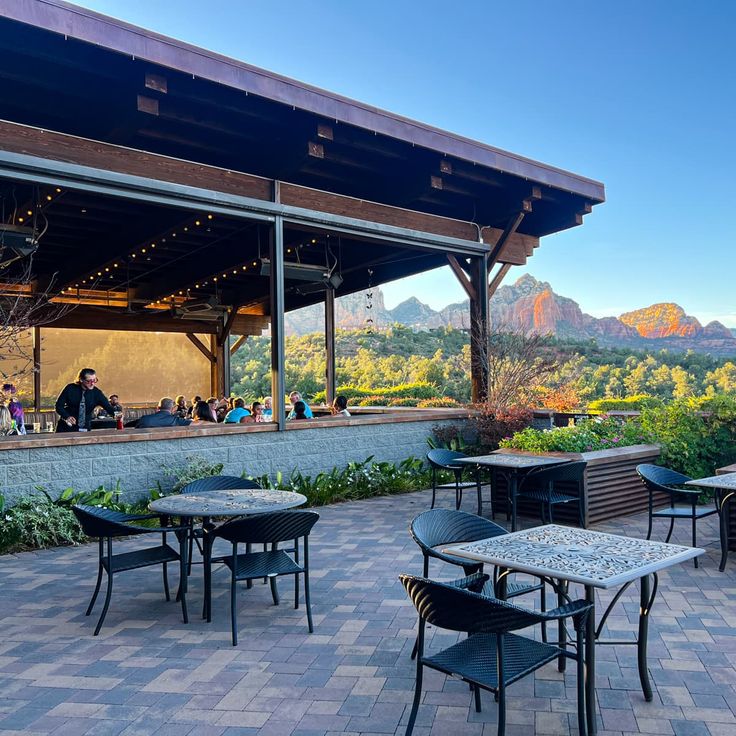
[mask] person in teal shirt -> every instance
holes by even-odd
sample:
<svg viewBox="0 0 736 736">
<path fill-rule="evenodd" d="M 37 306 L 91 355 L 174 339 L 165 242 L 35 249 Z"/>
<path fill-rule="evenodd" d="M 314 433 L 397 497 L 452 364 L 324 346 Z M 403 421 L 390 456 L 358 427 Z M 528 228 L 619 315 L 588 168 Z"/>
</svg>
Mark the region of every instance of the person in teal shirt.
<svg viewBox="0 0 736 736">
<path fill-rule="evenodd" d="M 250 412 L 245 407 L 245 402 L 243 398 L 237 397 L 233 403 L 233 408 L 226 415 L 224 421 L 226 423 L 240 423 L 242 418 L 250 416 Z"/>
</svg>

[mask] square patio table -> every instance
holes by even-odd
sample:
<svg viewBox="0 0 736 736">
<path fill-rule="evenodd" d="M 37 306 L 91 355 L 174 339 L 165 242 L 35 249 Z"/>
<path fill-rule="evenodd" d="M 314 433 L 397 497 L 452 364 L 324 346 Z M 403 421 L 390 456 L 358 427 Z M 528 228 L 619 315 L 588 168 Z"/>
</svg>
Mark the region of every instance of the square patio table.
<svg viewBox="0 0 736 736">
<path fill-rule="evenodd" d="M 694 548 L 551 524 L 537 527 L 493 538 L 444 548 L 445 553 L 497 566 L 506 570 L 517 570 L 560 583 L 551 582 L 563 604 L 568 582 L 584 585 L 586 601 L 594 605 L 586 628 L 586 704 L 588 731 L 593 736 L 596 732 L 595 705 L 595 644 L 636 644 L 638 653 L 638 669 L 642 690 L 647 701 L 652 701 L 652 692 L 647 669 L 647 644 L 648 620 L 658 587 L 658 571 L 703 554 L 704 549 Z M 640 607 L 638 635 L 635 641 L 599 640 L 607 617 L 627 587 L 636 580 L 640 581 Z M 596 626 L 595 611 L 595 588 L 607 589 L 620 587 Z M 565 633 L 560 627 L 560 644 L 564 645 Z"/>
<path fill-rule="evenodd" d="M 481 515 L 482 507 L 480 489 L 481 483 L 479 470 L 483 467 L 497 469 L 505 478 L 508 486 L 512 509 L 511 516 L 512 532 L 516 530 L 516 521 L 517 495 L 520 482 L 520 476 L 524 476 L 531 471 L 540 467 L 558 465 L 570 462 L 567 458 L 557 458 L 544 455 L 534 455 L 506 453 L 493 453 L 488 455 L 454 459 L 453 463 L 471 465 L 477 468 L 476 478 L 479 502 L 478 514 Z"/>
<path fill-rule="evenodd" d="M 721 558 L 719 569 L 722 573 L 726 568 L 729 546 L 729 507 L 736 494 L 736 473 L 726 473 L 726 474 L 691 480 L 685 484 L 714 490 L 716 507 L 718 511 L 721 552 Z"/>
</svg>

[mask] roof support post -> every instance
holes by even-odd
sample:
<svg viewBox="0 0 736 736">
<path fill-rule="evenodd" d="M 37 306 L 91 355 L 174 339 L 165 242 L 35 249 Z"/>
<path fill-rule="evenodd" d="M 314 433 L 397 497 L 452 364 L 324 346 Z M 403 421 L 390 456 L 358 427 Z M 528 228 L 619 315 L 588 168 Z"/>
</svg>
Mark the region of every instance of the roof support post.
<svg viewBox="0 0 736 736">
<path fill-rule="evenodd" d="M 325 358 L 326 400 L 327 405 L 331 406 L 334 401 L 336 392 L 336 365 L 335 342 L 335 294 L 334 290 L 328 288 L 325 292 L 325 350 L 326 354 Z"/>
<path fill-rule="evenodd" d="M 234 355 L 237 351 L 245 342 L 250 335 L 240 335 L 235 341 L 235 342 L 231 344 L 229 349 L 230 355 Z"/>
<path fill-rule="evenodd" d="M 484 401 L 487 395 L 488 381 L 488 327 L 489 317 L 488 274 L 488 253 L 473 260 L 473 288 L 475 292 L 475 298 L 471 298 L 470 305 L 471 331 L 470 330 L 471 348 L 471 402 L 480 403 Z"/>
<path fill-rule="evenodd" d="M 33 381 L 34 412 L 41 412 L 41 331 L 39 326 L 34 326 L 32 335 L 33 339 L 33 370 L 34 372 Z"/>
<path fill-rule="evenodd" d="M 285 355 L 284 332 L 284 228 L 283 217 L 277 215 L 269 233 L 269 256 L 271 264 L 270 283 L 271 346 L 271 360 L 273 420 L 277 423 L 278 430 L 283 431 L 286 425 L 285 406 Z"/>
</svg>

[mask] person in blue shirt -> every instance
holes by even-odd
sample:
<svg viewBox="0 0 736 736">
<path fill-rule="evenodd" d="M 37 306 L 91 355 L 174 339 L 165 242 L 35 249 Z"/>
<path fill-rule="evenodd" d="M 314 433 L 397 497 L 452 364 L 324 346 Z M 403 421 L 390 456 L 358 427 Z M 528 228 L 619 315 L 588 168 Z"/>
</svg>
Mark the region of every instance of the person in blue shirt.
<svg viewBox="0 0 736 736">
<path fill-rule="evenodd" d="M 250 416 L 250 412 L 245 407 L 245 400 L 239 397 L 234 400 L 233 405 L 234 408 L 227 412 L 224 421 L 226 423 L 240 423 L 242 418 Z"/>
<path fill-rule="evenodd" d="M 262 414 L 266 421 L 271 421 L 273 412 L 272 409 L 272 396 L 265 396 L 263 404 L 263 410 Z"/>
<path fill-rule="evenodd" d="M 292 391 L 289 395 L 289 397 L 292 407 L 294 407 L 297 402 L 303 402 L 305 407 L 305 417 L 309 419 L 313 418 L 313 415 L 311 409 L 307 403 L 303 401 L 301 394 L 297 391 Z M 286 419 L 292 419 L 296 418 L 296 414 L 294 408 L 292 410 Z"/>
</svg>

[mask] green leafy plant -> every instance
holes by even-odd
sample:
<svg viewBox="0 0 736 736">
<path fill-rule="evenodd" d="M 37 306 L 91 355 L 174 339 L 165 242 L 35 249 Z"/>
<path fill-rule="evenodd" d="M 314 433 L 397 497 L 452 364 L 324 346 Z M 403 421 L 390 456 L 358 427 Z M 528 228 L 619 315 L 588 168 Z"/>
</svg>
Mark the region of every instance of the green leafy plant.
<svg viewBox="0 0 736 736">
<path fill-rule="evenodd" d="M 588 410 L 593 413 L 599 412 L 604 413 L 612 411 L 640 411 L 647 408 L 661 407 L 664 403 L 660 398 L 646 394 L 639 394 L 624 398 L 609 398 L 599 399 L 592 401 L 588 404 Z"/>
<path fill-rule="evenodd" d="M 186 459 L 186 464 L 173 466 L 163 466 L 163 475 L 176 479 L 171 490 L 175 492 L 179 491 L 185 486 L 195 480 L 221 474 L 224 466 L 222 463 L 213 463 L 200 456 L 191 456 Z M 159 494 L 155 497 L 159 497 L 163 494 L 160 484 L 152 493 Z"/>
<path fill-rule="evenodd" d="M 40 490 L 37 495 L 20 498 L 15 504 L 3 510 L 0 520 L 0 552 L 4 552 L 51 547 L 60 545 L 81 543 L 86 539 L 70 507 L 56 503 L 47 492 Z"/>
<path fill-rule="evenodd" d="M 423 399 L 419 400 L 419 402 L 415 405 L 420 408 L 453 408 L 461 406 L 456 400 L 449 397 L 435 397 L 437 398 Z"/>
</svg>

